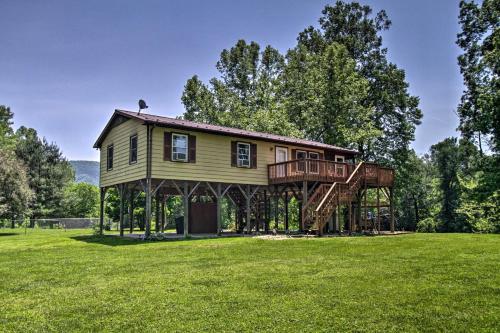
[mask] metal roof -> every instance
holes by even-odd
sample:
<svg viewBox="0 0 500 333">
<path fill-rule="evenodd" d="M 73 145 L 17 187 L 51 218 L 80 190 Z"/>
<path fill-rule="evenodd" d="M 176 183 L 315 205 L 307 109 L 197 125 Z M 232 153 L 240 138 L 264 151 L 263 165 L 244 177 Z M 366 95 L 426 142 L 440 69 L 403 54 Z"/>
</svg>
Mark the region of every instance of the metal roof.
<svg viewBox="0 0 500 333">
<path fill-rule="evenodd" d="M 238 137 L 257 139 L 301 146 L 332 150 L 357 154 L 358 151 L 326 144 L 314 141 L 307 140 L 283 136 L 267 133 L 251 131 L 234 128 L 215 125 L 196 122 L 180 119 L 142 113 L 131 111 L 117 109 L 96 142 L 93 148 L 99 148 L 106 135 L 109 130 L 113 119 L 118 115 L 128 118 L 142 121 L 146 124 L 153 124 L 153 125 L 206 132 Z"/>
</svg>

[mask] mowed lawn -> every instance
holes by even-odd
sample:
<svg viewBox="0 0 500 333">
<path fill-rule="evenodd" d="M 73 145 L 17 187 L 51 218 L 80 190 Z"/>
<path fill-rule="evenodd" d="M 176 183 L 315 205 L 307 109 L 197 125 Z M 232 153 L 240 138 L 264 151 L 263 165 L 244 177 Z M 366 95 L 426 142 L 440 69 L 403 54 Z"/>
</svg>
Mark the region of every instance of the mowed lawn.
<svg viewBox="0 0 500 333">
<path fill-rule="evenodd" d="M 143 332 L 258 331 L 310 332 L 355 331 L 452 331 L 500 331 L 500 235 L 442 234 L 413 234 L 400 236 L 273 240 L 245 238 L 151 242 L 124 240 L 109 236 L 103 239 L 91 236 L 90 231 L 31 230 L 25 235 L 22 230 L 9 235 L 10 229 L 4 229 L 0 234 L 0 332 L 139 331 Z"/>
</svg>

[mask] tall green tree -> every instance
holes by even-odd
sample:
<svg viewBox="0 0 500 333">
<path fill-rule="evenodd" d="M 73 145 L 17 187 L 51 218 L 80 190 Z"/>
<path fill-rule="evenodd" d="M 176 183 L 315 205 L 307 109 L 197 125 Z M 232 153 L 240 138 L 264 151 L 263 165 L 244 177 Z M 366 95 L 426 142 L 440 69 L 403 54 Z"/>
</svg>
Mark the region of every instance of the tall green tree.
<svg viewBox="0 0 500 333">
<path fill-rule="evenodd" d="M 29 210 L 30 204 L 33 197 L 33 193 L 28 184 L 27 174 L 24 165 L 18 160 L 13 152 L 8 150 L 0 149 L 0 219 L 18 219 L 29 215 L 30 211 Z"/>
<path fill-rule="evenodd" d="M 14 132 L 12 127 L 14 114 L 11 112 L 10 108 L 0 104 L 0 149 L 4 151 L 13 149 L 15 145 L 15 139 Z"/>
<path fill-rule="evenodd" d="M 276 50 L 268 45 L 262 52 L 258 43 L 252 42 L 248 44 L 243 40 L 239 40 L 233 48 L 223 50 L 216 65 L 220 76 L 212 78 L 207 85 L 200 81 L 196 75 L 189 79 L 185 86 L 183 94 L 181 98 L 186 110 L 183 116 L 185 119 L 251 130 L 267 132 L 297 137 L 302 135 L 291 122 L 285 109 L 281 95 L 281 75 L 284 64 L 284 57 Z"/>
<path fill-rule="evenodd" d="M 481 154 L 483 153 L 483 140 L 490 141 L 490 148 L 496 152 L 500 151 L 500 114 L 499 110 L 500 100 L 500 0 L 484 0 L 481 4 L 461 0 L 460 6 L 459 22 L 462 30 L 457 36 L 457 44 L 464 52 L 457 58 L 463 78 L 465 87 L 458 109 L 460 121 L 459 129 L 464 137 L 475 142 L 479 147 Z"/>
<path fill-rule="evenodd" d="M 19 160 L 27 167 L 28 181 L 35 194 L 31 207 L 32 213 L 32 217 L 36 218 L 49 217 L 62 214 L 61 210 L 62 208 L 61 204 L 64 194 L 64 189 L 66 185 L 74 180 L 74 171 L 70 164 L 62 155 L 59 149 L 55 144 L 47 142 L 45 138 L 39 138 L 37 133 L 34 129 L 21 126 L 16 132 L 17 142 L 15 152 Z"/>
<path fill-rule="evenodd" d="M 318 28 L 311 26 L 298 35 L 298 46 L 304 46 L 309 52 L 323 54 L 334 42 L 346 47 L 348 53 L 355 62 L 360 75 L 368 81 L 369 85 L 367 95 L 362 100 L 365 106 L 373 108 L 371 117 L 374 123 L 375 128 L 384 133 L 373 140 L 368 140 L 358 147 L 364 159 L 375 159 L 397 167 L 407 159 L 410 152 L 409 144 L 414 140 L 416 126 L 420 124 L 422 113 L 418 107 L 419 99 L 409 94 L 404 71 L 388 61 L 386 56 L 387 50 L 382 47 L 381 32 L 390 28 L 391 23 L 385 11 L 380 11 L 373 16 L 371 7 L 361 5 L 356 2 L 346 3 L 338 0 L 334 5 L 328 5 L 323 9 Z"/>
<path fill-rule="evenodd" d="M 357 148 L 378 137 L 381 133 L 374 126 L 372 118 L 373 114 L 373 107 L 364 105 L 363 101 L 367 98 L 369 83 L 356 70 L 355 62 L 348 53 L 346 47 L 340 44 L 334 43 L 326 47 L 322 53 L 311 53 L 302 45 L 287 53 L 287 64 L 284 74 L 283 94 L 285 98 L 285 104 L 291 119 L 306 137 L 310 139 L 339 146 Z"/>
</svg>

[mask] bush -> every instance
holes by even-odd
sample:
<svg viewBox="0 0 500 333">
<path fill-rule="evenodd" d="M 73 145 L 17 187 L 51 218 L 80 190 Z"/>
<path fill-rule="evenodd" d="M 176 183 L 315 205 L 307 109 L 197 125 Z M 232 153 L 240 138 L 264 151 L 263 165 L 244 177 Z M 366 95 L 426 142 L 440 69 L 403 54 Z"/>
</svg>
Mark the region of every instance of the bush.
<svg viewBox="0 0 500 333">
<path fill-rule="evenodd" d="M 432 217 L 429 217 L 422 220 L 417 223 L 417 232 L 431 233 L 436 232 L 438 224 Z"/>
</svg>

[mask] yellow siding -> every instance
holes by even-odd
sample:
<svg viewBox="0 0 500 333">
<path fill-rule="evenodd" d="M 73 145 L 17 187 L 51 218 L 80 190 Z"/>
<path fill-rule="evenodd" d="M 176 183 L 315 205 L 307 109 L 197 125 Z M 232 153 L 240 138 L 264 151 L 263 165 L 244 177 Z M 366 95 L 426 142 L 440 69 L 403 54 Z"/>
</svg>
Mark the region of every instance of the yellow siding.
<svg viewBox="0 0 500 333">
<path fill-rule="evenodd" d="M 268 185 L 268 178 L 267 165 L 275 163 L 275 146 L 288 147 L 288 158 L 291 159 L 291 149 L 302 149 L 297 147 L 255 140 L 238 138 L 192 131 L 173 130 L 162 128 L 154 128 L 153 135 L 152 178 L 205 181 L 232 183 L 249 184 Z M 190 163 L 166 161 L 163 160 L 163 140 L 165 131 L 195 135 L 196 137 L 196 163 Z M 257 169 L 231 167 L 231 141 L 241 141 L 257 144 Z M 322 150 L 316 150 L 307 148 L 308 151 L 316 151 L 322 153 Z"/>
<path fill-rule="evenodd" d="M 100 154 L 100 186 L 109 186 L 121 183 L 146 178 L 146 126 L 142 125 L 139 121 L 133 120 L 127 120 L 127 121 L 111 129 L 102 144 Z M 138 159 L 137 163 L 129 164 L 129 142 L 130 136 L 136 134 L 138 137 Z M 112 170 L 106 170 L 107 152 L 107 147 L 113 143 L 114 148 L 114 161 Z"/>
</svg>

